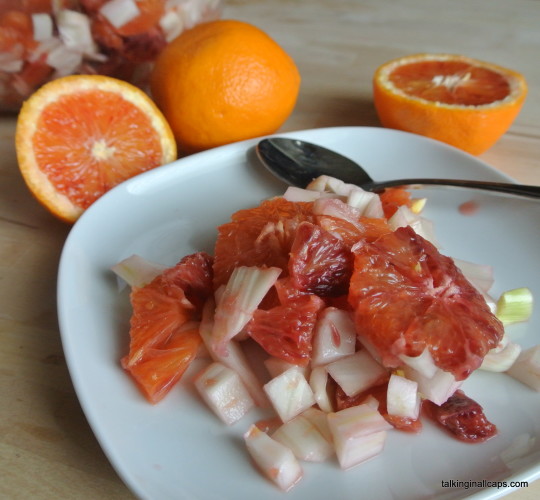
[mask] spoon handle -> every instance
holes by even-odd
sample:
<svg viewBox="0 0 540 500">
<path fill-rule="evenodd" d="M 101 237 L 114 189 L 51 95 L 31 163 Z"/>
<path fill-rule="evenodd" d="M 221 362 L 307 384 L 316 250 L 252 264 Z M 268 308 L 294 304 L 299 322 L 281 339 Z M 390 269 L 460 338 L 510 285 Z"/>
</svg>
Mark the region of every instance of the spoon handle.
<svg viewBox="0 0 540 500">
<path fill-rule="evenodd" d="M 500 192 L 534 198 L 540 198 L 540 186 L 525 185 L 499 182 L 464 180 L 444 179 L 414 178 L 412 179 L 401 179 L 367 183 L 362 185 L 362 188 L 369 191 L 376 191 L 381 190 L 387 187 L 404 186 L 413 186 L 420 187 L 423 185 L 432 185 L 461 187 Z"/>
</svg>

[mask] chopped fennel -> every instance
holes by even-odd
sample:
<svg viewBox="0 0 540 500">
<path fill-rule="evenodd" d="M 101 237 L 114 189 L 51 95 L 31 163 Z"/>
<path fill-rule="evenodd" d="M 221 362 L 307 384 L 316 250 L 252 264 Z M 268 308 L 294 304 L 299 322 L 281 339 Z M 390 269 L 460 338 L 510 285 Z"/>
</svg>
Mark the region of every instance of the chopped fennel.
<svg viewBox="0 0 540 500">
<path fill-rule="evenodd" d="M 538 392 L 540 392 L 540 344 L 522 351 L 519 356 L 507 372 L 509 375 Z"/>
<path fill-rule="evenodd" d="M 309 384 L 313 392 L 316 403 L 320 409 L 326 412 L 330 412 L 333 411 L 333 406 L 327 390 L 328 374 L 325 366 L 319 366 L 312 369 L 309 379 Z"/>
<path fill-rule="evenodd" d="M 244 435 L 244 440 L 249 453 L 257 466 L 264 475 L 279 487 L 282 491 L 289 491 L 303 476 L 303 470 L 297 459 L 291 449 L 269 436 L 264 432 L 259 429 L 256 425 L 252 424 Z"/>
<path fill-rule="evenodd" d="M 252 317 L 253 313 L 266 294 L 275 283 L 281 272 L 280 268 L 269 268 L 247 267 L 243 266 L 235 268 L 225 288 L 216 308 L 212 333 L 212 342 L 216 350 L 224 353 L 226 349 L 226 343 L 239 333 Z"/>
<path fill-rule="evenodd" d="M 419 415 L 421 403 L 421 398 L 418 392 L 418 386 L 417 382 L 408 379 L 399 375 L 392 374 L 388 383 L 387 396 L 387 410 L 390 415 L 405 417 L 413 419 L 417 419 Z"/>
<path fill-rule="evenodd" d="M 218 362 L 214 362 L 197 375 L 194 383 L 202 397 L 208 405 L 221 420 L 229 426 L 239 420 L 253 408 L 254 402 L 238 374 L 230 368 Z"/>
<path fill-rule="evenodd" d="M 295 367 L 299 369 L 307 379 L 308 373 L 308 366 L 299 366 L 285 360 L 278 358 L 274 357 L 270 357 L 263 361 L 265 366 L 272 379 L 291 368 Z"/>
<path fill-rule="evenodd" d="M 166 269 L 166 266 L 152 262 L 138 255 L 132 255 L 114 265 L 111 269 L 117 276 L 133 287 L 142 287 L 149 283 Z"/>
<path fill-rule="evenodd" d="M 203 309 L 203 314 L 199 332 L 210 355 L 216 361 L 222 363 L 236 372 L 240 377 L 256 404 L 261 407 L 268 407 L 268 400 L 257 377 L 253 371 L 241 347 L 233 340 L 229 341 L 224 352 L 216 350 L 213 342 L 212 335 L 214 320 L 215 300 L 209 299 Z"/>
<path fill-rule="evenodd" d="M 349 469 L 376 456 L 383 450 L 387 435 L 386 431 L 393 428 L 376 409 L 366 404 L 357 405 L 327 415 L 328 422 L 340 466 L 345 470 Z"/>
<path fill-rule="evenodd" d="M 313 462 L 322 462 L 334 454 L 334 449 L 330 432 L 328 426 L 326 415 L 323 411 L 311 408 L 283 424 L 272 434 L 272 438 L 290 448 L 298 459 Z"/>
<path fill-rule="evenodd" d="M 264 389 L 271 402 L 274 409 L 283 422 L 287 422 L 315 404 L 315 399 L 311 388 L 301 370 L 297 367 L 293 367 L 272 379 L 264 385 Z"/>
<path fill-rule="evenodd" d="M 507 371 L 514 364 L 521 352 L 521 346 L 506 339 L 506 340 L 501 348 L 498 346 L 487 353 L 480 367 L 480 369 L 488 371 L 501 372 Z"/>
<path fill-rule="evenodd" d="M 533 297 L 531 289 L 524 287 L 503 292 L 496 304 L 496 316 L 502 321 L 505 326 L 513 323 L 527 321 L 532 314 L 533 308 Z"/>
</svg>

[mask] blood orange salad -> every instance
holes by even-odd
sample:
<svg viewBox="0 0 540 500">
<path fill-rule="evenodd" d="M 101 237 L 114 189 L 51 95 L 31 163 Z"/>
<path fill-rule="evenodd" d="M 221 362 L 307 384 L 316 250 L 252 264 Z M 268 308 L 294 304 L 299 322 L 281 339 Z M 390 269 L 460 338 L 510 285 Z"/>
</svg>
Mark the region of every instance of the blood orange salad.
<svg viewBox="0 0 540 500">
<path fill-rule="evenodd" d="M 283 491 L 291 489 L 303 475 L 302 461 L 322 461 L 336 457 L 342 469 L 354 467 L 382 452 L 388 431 L 395 430 L 417 433 L 422 430 L 422 418 L 430 418 L 455 437 L 466 442 L 481 442 L 496 435 L 497 427 L 487 419 L 480 404 L 468 397 L 459 387 L 477 369 L 504 371 L 540 391 L 540 351 L 537 347 L 523 351 L 505 335 L 504 323 L 528 319 L 533 301 L 527 288 L 506 292 L 497 303 L 488 295 L 493 279 L 490 267 L 459 261 L 439 253 L 431 222 L 420 214 L 426 200 L 414 199 L 404 188 L 390 188 L 377 195 L 323 175 L 304 189 L 290 188 L 281 196 L 263 201 L 259 206 L 234 213 L 229 222 L 218 227 L 213 256 L 201 251 L 184 257 L 170 269 L 133 255 L 112 269 L 131 286 L 130 346 L 121 363 L 151 404 L 161 401 L 196 358 L 205 358 L 204 368 L 195 375 L 195 385 L 202 398 L 226 425 L 236 424 L 256 406 L 268 407 L 276 418 L 247 424 L 244 436 L 249 453 L 260 470 Z"/>
</svg>

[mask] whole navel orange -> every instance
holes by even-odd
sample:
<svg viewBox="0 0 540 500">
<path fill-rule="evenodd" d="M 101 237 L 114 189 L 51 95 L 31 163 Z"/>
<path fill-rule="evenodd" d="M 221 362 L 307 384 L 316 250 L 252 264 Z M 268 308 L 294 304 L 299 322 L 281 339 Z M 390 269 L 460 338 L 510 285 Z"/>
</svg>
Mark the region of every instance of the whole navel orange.
<svg viewBox="0 0 540 500">
<path fill-rule="evenodd" d="M 152 96 L 171 125 L 180 150 L 186 154 L 275 132 L 286 120 L 294 109 L 300 86 L 300 74 L 293 60 L 276 42 L 260 29 L 248 23 L 235 20 L 218 20 L 199 25 L 181 34 L 164 49 L 156 61 L 151 80 Z"/>
<path fill-rule="evenodd" d="M 473 154 L 480 154 L 492 146 L 509 128 L 520 111 L 527 93 L 526 79 L 519 73 L 500 66 L 459 55 L 445 54 L 418 54 L 399 58 L 385 63 L 376 70 L 373 79 L 374 102 L 380 120 L 383 126 L 415 133 L 437 139 Z"/>
<path fill-rule="evenodd" d="M 149 97 L 141 90 L 126 82 L 109 77 L 94 75 L 74 75 L 57 79 L 44 85 L 25 102 L 18 116 L 15 141 L 19 168 L 27 185 L 39 202 L 55 215 L 66 222 L 74 222 L 88 207 L 108 190 L 127 179 L 147 170 L 176 160 L 177 149 L 173 134 L 163 115 Z"/>
</svg>

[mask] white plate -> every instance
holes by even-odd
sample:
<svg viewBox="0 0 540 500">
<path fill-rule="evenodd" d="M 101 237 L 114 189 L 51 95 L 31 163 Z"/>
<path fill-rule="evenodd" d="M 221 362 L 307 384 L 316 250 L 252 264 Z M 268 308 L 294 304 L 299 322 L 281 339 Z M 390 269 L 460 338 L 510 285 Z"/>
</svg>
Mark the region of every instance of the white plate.
<svg viewBox="0 0 540 500">
<path fill-rule="evenodd" d="M 212 252 L 217 225 L 226 222 L 234 211 L 258 204 L 263 198 L 282 193 L 285 188 L 259 165 L 253 150 L 256 139 L 200 153 L 146 173 L 120 185 L 96 202 L 80 219 L 69 234 L 61 259 L 58 283 L 59 318 L 63 345 L 73 382 L 85 414 L 107 456 L 127 485 L 141 498 L 157 500 L 282 499 L 284 495 L 252 468 L 240 437 L 257 415 L 253 414 L 229 428 L 220 423 L 202 403 L 189 385 L 190 374 L 157 406 L 148 405 L 119 365 L 119 358 L 127 351 L 130 308 L 125 293 L 120 293 L 109 267 L 133 253 L 170 265 L 197 249 Z M 286 499 L 328 500 L 386 499 L 461 498 L 474 494 L 474 498 L 497 498 L 510 491 L 510 487 L 486 489 L 470 484 L 444 488 L 442 481 L 489 481 L 534 480 L 540 476 L 540 395 L 502 374 L 476 373 L 464 385 L 465 391 L 484 406 L 488 418 L 498 426 L 499 436 L 481 445 L 468 445 L 454 440 L 427 421 L 420 436 L 391 431 L 383 455 L 344 473 L 333 460 L 322 464 L 305 464 L 305 478 L 286 495 Z M 495 295 L 515 287 L 528 286 L 540 298 L 540 202 L 458 189 L 429 189 L 424 192 L 429 198 L 425 215 L 433 220 L 444 254 L 495 266 Z M 418 136 L 380 128 L 343 127 L 281 134 L 312 141 L 341 152 L 362 163 L 376 179 L 422 176 L 509 180 L 488 166 L 455 149 Z M 538 309 L 530 322 L 512 327 L 509 332 L 526 347 L 538 342 L 540 315 Z M 506 465 L 501 453 L 522 441 L 531 444 Z M 461 215 L 457 206 L 473 198 L 480 208 L 474 216 Z"/>
</svg>

